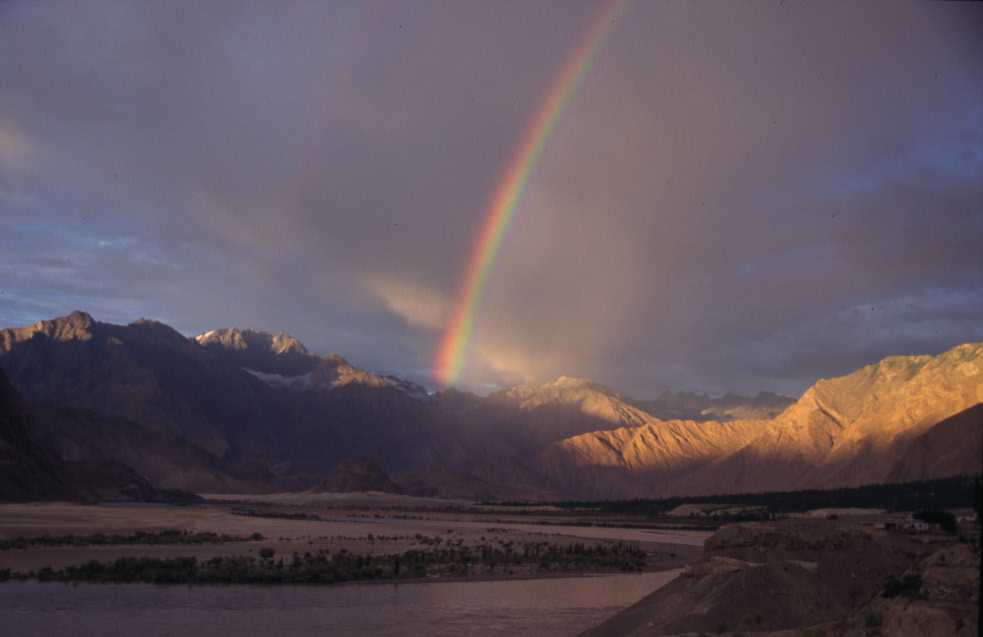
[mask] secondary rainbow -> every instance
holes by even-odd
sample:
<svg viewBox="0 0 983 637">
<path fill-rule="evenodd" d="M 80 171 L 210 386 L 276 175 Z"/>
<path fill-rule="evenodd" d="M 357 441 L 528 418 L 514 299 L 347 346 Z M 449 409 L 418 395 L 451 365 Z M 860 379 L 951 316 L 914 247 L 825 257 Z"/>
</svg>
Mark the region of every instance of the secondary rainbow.
<svg viewBox="0 0 983 637">
<path fill-rule="evenodd" d="M 451 385 L 458 380 L 463 366 L 482 294 L 509 224 L 517 209 L 530 176 L 557 122 L 595 58 L 624 4 L 625 0 L 609 0 L 602 5 L 583 36 L 580 44 L 567 59 L 561 72 L 553 82 L 544 101 L 526 128 L 487 206 L 483 222 L 469 257 L 450 318 L 445 328 L 435 359 L 435 378 L 443 386 Z"/>
</svg>

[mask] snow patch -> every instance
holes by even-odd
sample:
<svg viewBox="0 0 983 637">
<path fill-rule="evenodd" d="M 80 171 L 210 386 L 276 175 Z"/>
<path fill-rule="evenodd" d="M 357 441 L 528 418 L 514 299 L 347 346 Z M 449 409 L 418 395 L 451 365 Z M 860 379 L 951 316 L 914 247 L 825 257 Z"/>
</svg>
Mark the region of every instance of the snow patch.
<svg viewBox="0 0 983 637">
<path fill-rule="evenodd" d="M 311 373 L 294 376 L 287 376 L 279 374 L 259 372 L 261 371 L 244 368 L 242 369 L 272 387 L 299 390 L 307 390 L 312 388 Z"/>
</svg>

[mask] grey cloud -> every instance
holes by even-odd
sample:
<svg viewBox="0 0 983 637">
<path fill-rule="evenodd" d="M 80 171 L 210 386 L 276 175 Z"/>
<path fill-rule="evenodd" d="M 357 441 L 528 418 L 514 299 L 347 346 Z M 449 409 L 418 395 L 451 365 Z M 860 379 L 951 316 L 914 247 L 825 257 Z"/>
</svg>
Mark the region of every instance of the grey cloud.
<svg viewBox="0 0 983 637">
<path fill-rule="evenodd" d="M 425 379 L 437 340 L 490 194 L 525 125 L 595 8 L 595 3 L 131 3 L 9 3 L 0 5 L 0 287 L 0 324 L 21 324 L 80 307 L 108 320 L 160 317 L 187 333 L 231 324 L 291 331 L 316 350 L 341 352 L 363 366 Z M 937 351 L 981 336 L 977 321 L 983 278 L 983 9 L 973 5 L 869 3 L 857 6 L 759 2 L 747 4 L 636 3 L 618 24 L 561 119 L 529 183 L 481 303 L 466 383 L 476 388 L 563 373 L 586 375 L 636 395 L 677 388 L 799 391 L 815 377 L 843 372 L 883 354 Z"/>
</svg>

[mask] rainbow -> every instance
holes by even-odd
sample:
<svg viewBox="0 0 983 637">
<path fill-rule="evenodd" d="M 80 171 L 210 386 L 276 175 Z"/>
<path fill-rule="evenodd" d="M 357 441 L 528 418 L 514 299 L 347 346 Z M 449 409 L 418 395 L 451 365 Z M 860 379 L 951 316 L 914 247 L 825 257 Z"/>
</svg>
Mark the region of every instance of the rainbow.
<svg viewBox="0 0 983 637">
<path fill-rule="evenodd" d="M 626 0 L 607 0 L 602 5 L 585 32 L 580 44 L 571 54 L 547 93 L 546 98 L 526 128 L 487 206 L 483 222 L 469 257 L 450 318 L 443 333 L 435 359 L 435 379 L 443 386 L 451 385 L 458 380 L 463 366 L 481 297 L 507 229 L 521 199 L 531 174 L 559 119 L 594 60 Z"/>
</svg>

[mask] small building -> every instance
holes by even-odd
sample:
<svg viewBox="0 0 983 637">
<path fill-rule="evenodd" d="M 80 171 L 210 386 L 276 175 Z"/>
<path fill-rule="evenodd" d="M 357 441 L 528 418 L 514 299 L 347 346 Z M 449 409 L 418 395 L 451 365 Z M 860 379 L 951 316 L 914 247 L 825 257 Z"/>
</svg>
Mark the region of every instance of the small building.
<svg viewBox="0 0 983 637">
<path fill-rule="evenodd" d="M 922 520 L 918 520 L 910 516 L 909 519 L 903 523 L 901 527 L 905 532 L 912 533 L 923 533 L 929 531 L 932 526 Z"/>
</svg>

